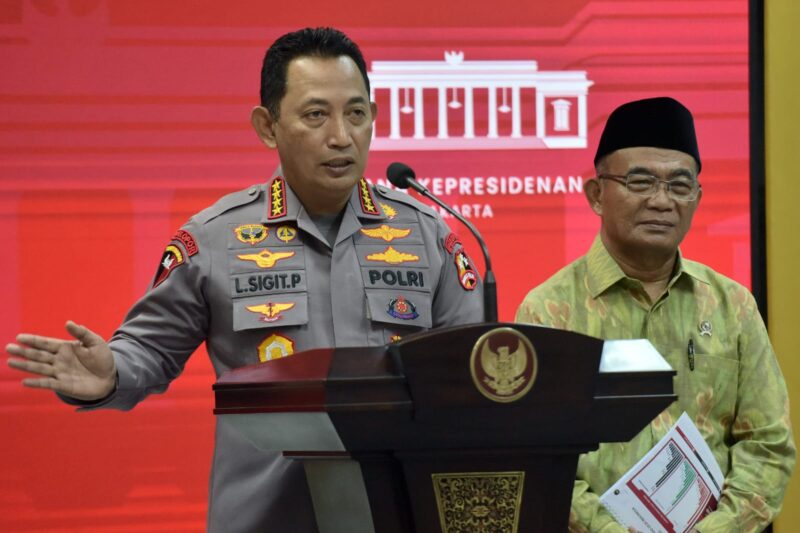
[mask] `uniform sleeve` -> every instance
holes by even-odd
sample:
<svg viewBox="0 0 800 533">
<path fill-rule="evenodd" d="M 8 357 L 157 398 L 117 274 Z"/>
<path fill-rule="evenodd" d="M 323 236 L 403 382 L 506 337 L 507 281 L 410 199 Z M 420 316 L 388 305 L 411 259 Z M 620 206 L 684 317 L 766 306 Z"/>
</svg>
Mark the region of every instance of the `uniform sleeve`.
<svg viewBox="0 0 800 533">
<path fill-rule="evenodd" d="M 600 502 L 597 494 L 592 491 L 588 483 L 581 479 L 576 479 L 573 490 L 568 532 L 573 533 L 627 533 L 627 529 L 616 521 Z M 516 314 L 515 321 L 521 323 L 563 328 L 564 324 L 555 316 L 547 312 L 545 304 L 548 296 L 545 291 L 533 290 L 528 294 L 519 307 Z"/>
<path fill-rule="evenodd" d="M 442 267 L 436 293 L 434 294 L 432 310 L 434 328 L 467 324 L 484 322 L 483 285 L 476 268 L 467 252 L 444 221 L 438 220 L 436 250 L 442 261 Z"/>
<path fill-rule="evenodd" d="M 206 279 L 210 263 L 207 245 L 205 246 L 201 227 L 191 222 L 175 235 L 183 240 L 174 239 L 166 246 L 150 289 L 129 311 L 123 323 L 108 342 L 117 366 L 118 382 L 117 390 L 104 400 L 90 405 L 80 404 L 82 409 L 110 408 L 129 410 L 149 394 L 164 392 L 172 380 L 181 373 L 187 360 L 205 338 L 209 320 L 205 292 Z"/>
<path fill-rule="evenodd" d="M 762 531 L 780 512 L 785 489 L 794 467 L 796 450 L 792 435 L 789 414 L 787 389 L 764 325 L 752 296 L 746 289 L 740 288 L 742 304 L 734 311 L 734 318 L 743 325 L 738 343 L 739 361 L 739 376 L 737 408 L 732 425 L 730 438 L 734 442 L 730 449 L 731 465 L 717 510 L 696 525 L 697 530 L 706 533 L 737 531 L 748 532 Z"/>
</svg>

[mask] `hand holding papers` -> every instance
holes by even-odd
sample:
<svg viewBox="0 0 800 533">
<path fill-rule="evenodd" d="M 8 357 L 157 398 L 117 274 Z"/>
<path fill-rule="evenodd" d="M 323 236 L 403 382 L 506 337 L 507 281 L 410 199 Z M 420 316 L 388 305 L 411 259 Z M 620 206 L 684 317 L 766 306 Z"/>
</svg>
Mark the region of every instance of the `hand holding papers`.
<svg viewBox="0 0 800 533">
<path fill-rule="evenodd" d="M 688 415 L 683 413 L 671 430 L 635 465 L 619 480 L 601 496 L 600 501 L 623 526 L 643 532 L 685 532 L 716 508 L 721 492 L 724 477 L 711 451 Z"/>
</svg>

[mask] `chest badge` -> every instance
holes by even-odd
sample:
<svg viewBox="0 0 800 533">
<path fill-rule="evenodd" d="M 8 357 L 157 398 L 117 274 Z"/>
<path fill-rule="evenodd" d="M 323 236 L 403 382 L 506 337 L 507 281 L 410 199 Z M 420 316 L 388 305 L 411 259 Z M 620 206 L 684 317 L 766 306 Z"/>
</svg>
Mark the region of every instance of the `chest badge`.
<svg viewBox="0 0 800 533">
<path fill-rule="evenodd" d="M 474 345 L 470 360 L 470 372 L 474 385 L 483 396 L 495 402 L 506 403 L 517 401 L 526 395 L 531 389 L 536 379 L 538 367 L 538 361 L 536 352 L 528 338 L 511 327 L 494 328 L 482 335 Z"/>
<path fill-rule="evenodd" d="M 268 303 L 256 306 L 247 306 L 247 310 L 252 312 L 261 314 L 259 320 L 264 322 L 271 323 L 276 321 L 283 317 L 282 312 L 293 308 L 295 304 L 290 302 L 284 303 L 278 303 L 268 302 Z"/>
<path fill-rule="evenodd" d="M 278 261 L 295 256 L 295 252 L 272 252 L 267 249 L 265 249 L 256 254 L 243 254 L 237 255 L 238 259 L 249 261 L 254 261 L 259 268 L 272 268 Z"/>
<path fill-rule="evenodd" d="M 237 240 L 243 243 L 253 246 L 265 240 L 268 235 L 268 228 L 261 224 L 245 224 L 237 227 L 234 230 Z"/>
<path fill-rule="evenodd" d="M 378 205 L 380 205 L 384 213 L 387 217 L 390 220 L 394 219 L 397 215 L 397 211 L 391 206 L 388 204 L 382 202 Z"/>
<path fill-rule="evenodd" d="M 711 337 L 713 329 L 711 322 L 705 320 L 700 322 L 698 326 L 701 336 L 706 336 Z"/>
<path fill-rule="evenodd" d="M 365 236 L 376 239 L 381 239 L 387 242 L 390 242 L 395 239 L 401 239 L 406 237 L 411 233 L 412 229 L 407 229 L 395 228 L 385 224 L 383 224 L 377 228 L 363 228 L 359 230 Z"/>
<path fill-rule="evenodd" d="M 405 299 L 402 295 L 398 297 L 390 300 L 387 310 L 387 313 L 392 317 L 404 320 L 413 320 L 419 317 L 419 315 L 414 304 L 409 300 Z"/>
<path fill-rule="evenodd" d="M 264 362 L 289 356 L 294 353 L 294 342 L 291 338 L 278 334 L 271 334 L 260 343 L 257 348 L 258 356 L 260 361 Z"/>
<path fill-rule="evenodd" d="M 419 256 L 413 254 L 397 251 L 391 245 L 382 252 L 367 255 L 366 259 L 370 261 L 378 261 L 390 264 L 401 264 L 407 262 L 415 262 L 420 260 Z"/>
<path fill-rule="evenodd" d="M 276 235 L 278 239 L 285 243 L 289 243 L 295 239 L 297 235 L 297 230 L 291 226 L 281 225 L 276 230 Z"/>
</svg>

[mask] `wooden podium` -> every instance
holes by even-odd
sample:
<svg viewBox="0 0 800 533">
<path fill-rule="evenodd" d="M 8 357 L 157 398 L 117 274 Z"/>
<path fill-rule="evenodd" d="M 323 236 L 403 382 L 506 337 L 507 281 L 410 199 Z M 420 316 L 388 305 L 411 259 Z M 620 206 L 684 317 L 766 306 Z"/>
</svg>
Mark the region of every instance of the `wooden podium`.
<svg viewBox="0 0 800 533">
<path fill-rule="evenodd" d="M 304 461 L 320 532 L 435 533 L 466 532 L 566 532 L 578 454 L 596 449 L 599 442 L 630 440 L 675 399 L 672 383 L 674 372 L 647 341 L 605 341 L 570 332 L 521 324 L 482 324 L 425 332 L 384 347 L 311 350 L 264 364 L 252 365 L 224 374 L 214 386 L 219 423 L 233 425 L 262 449 L 283 450 L 285 455 Z"/>
</svg>

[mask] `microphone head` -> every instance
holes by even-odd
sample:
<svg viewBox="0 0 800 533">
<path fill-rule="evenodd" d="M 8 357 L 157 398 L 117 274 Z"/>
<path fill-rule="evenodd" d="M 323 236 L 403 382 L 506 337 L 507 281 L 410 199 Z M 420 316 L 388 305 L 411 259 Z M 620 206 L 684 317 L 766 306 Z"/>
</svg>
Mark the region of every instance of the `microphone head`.
<svg viewBox="0 0 800 533">
<path fill-rule="evenodd" d="M 409 187 L 409 179 L 416 179 L 415 172 L 408 165 L 398 162 L 394 162 L 389 165 L 387 169 L 387 178 L 394 186 L 400 189 L 405 189 Z"/>
</svg>

